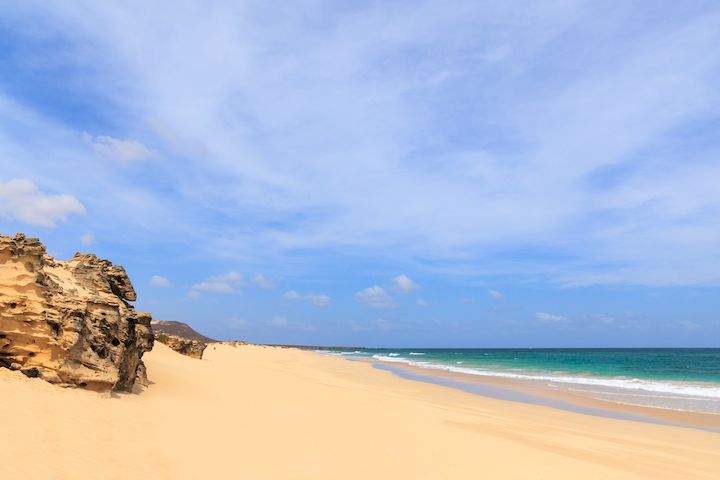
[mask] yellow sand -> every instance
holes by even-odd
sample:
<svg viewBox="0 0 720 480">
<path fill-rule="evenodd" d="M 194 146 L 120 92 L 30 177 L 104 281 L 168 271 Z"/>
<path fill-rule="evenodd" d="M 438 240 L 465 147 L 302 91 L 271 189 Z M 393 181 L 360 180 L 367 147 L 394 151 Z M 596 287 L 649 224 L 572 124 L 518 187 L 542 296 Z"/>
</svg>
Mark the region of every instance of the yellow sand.
<svg viewBox="0 0 720 480">
<path fill-rule="evenodd" d="M 345 479 L 623 479 L 630 478 L 699 480 L 720 477 L 720 435 L 694 430 L 585 416 L 543 407 L 483 398 L 442 387 L 404 380 L 365 364 L 287 348 L 211 346 L 201 361 L 182 356 L 159 344 L 145 357 L 152 385 L 141 393 L 107 396 L 85 391 L 59 388 L 0 368 L 0 478 L 15 479 Z"/>
</svg>

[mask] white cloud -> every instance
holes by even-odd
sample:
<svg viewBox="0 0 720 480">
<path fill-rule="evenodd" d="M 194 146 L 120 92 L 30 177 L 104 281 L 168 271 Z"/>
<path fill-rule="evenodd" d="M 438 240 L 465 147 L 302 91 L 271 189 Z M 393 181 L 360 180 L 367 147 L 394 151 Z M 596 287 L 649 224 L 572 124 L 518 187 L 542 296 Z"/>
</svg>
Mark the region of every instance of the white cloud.
<svg viewBox="0 0 720 480">
<path fill-rule="evenodd" d="M 245 285 L 242 274 L 237 272 L 229 272 L 229 273 L 217 276 L 212 276 L 202 282 L 193 285 L 188 293 L 192 297 L 199 296 L 200 292 L 223 293 L 227 294 L 235 292 L 244 287 Z"/>
<path fill-rule="evenodd" d="M 110 175 L 99 166 L 79 160 L 78 147 L 67 140 L 71 122 L 53 124 L 14 108 L 2 120 L 0 172 L 37 171 L 83 189 L 94 210 L 121 214 L 136 235 L 164 234 L 186 224 L 188 231 L 218 231 L 202 245 L 221 256 L 293 259 L 290 252 L 335 249 L 352 256 L 426 258 L 426 265 L 482 277 L 498 272 L 574 285 L 617 283 L 653 285 L 719 284 L 720 280 L 720 230 L 717 141 L 702 128 L 717 115 L 719 7 L 654 9 L 644 4 L 609 12 L 598 2 L 520 2 L 495 5 L 481 2 L 427 0 L 410 10 L 401 2 L 363 3 L 352 13 L 320 3 L 280 12 L 271 26 L 262 21 L 272 7 L 219 1 L 212 10 L 190 2 L 169 9 L 160 3 L 139 12 L 132 5 L 89 1 L 80 12 L 68 2 L 45 2 L 40 15 L 34 2 L 13 2 L 2 13 L 23 54 L 6 54 L 21 79 L 40 63 L 46 76 L 59 76 L 58 89 L 77 80 L 64 77 L 69 70 L 82 77 L 83 93 L 101 109 L 112 104 L 113 123 L 133 126 L 136 136 L 177 154 L 171 163 L 154 162 L 147 183 Z M 92 138 L 88 141 L 118 158 L 142 159 L 148 148 L 116 146 L 125 140 Z M 44 41 L 23 42 L 29 32 L 40 31 Z M 72 167 L 95 181 L 63 175 Z M 193 215 L 199 205 L 213 212 L 213 216 Z M 312 28 L 307 15 L 332 28 Z M 177 236 L 193 246 L 199 236 Z M 15 131 L 44 132 L 40 135 L 16 136 Z M 523 256 L 527 251 L 544 251 L 548 256 Z M 467 97 L 479 85 L 485 93 Z M 154 193 L 144 184 L 163 185 Z M 549 48 L 560 42 L 570 50 Z M 4 152 L 23 152 L 22 159 Z"/>
<path fill-rule="evenodd" d="M 123 140 L 107 136 L 92 136 L 88 134 L 83 134 L 83 140 L 90 145 L 97 152 L 124 164 L 142 161 L 152 157 L 156 154 L 153 150 L 149 149 L 140 142 L 133 140 Z"/>
<path fill-rule="evenodd" d="M 504 298 L 504 294 L 497 290 L 496 290 L 490 289 L 492 290 L 488 290 L 488 295 L 491 296 L 491 297 L 499 300 Z"/>
<path fill-rule="evenodd" d="M 12 179 L 4 183 L 0 181 L 0 217 L 7 217 L 16 219 L 26 224 L 47 227 L 55 227 L 58 221 L 66 221 L 68 214 L 85 214 L 85 208 L 75 197 L 65 194 L 49 194 L 39 191 L 34 183 L 25 179 Z"/>
<path fill-rule="evenodd" d="M 267 325 L 273 327 L 285 327 L 289 325 L 289 322 L 287 318 L 280 316 L 275 316 L 268 320 Z"/>
<path fill-rule="evenodd" d="M 377 285 L 374 285 L 356 293 L 354 297 L 357 302 L 366 304 L 368 306 L 374 308 L 392 308 L 397 306 L 397 305 L 391 296 L 381 287 Z"/>
<path fill-rule="evenodd" d="M 421 289 L 420 285 L 411 280 L 406 274 L 402 274 L 397 276 L 392 279 L 392 284 L 395 290 L 401 293 L 408 293 L 419 290 Z"/>
<path fill-rule="evenodd" d="M 171 283 L 169 279 L 163 276 L 159 275 L 153 275 L 150 282 L 152 286 L 160 287 L 162 288 L 166 288 L 171 287 Z"/>
<path fill-rule="evenodd" d="M 266 289 L 271 289 L 275 288 L 275 283 L 271 280 L 266 277 L 261 273 L 255 273 L 251 280 L 254 284 L 261 288 Z"/>
<path fill-rule="evenodd" d="M 295 300 L 306 301 L 316 306 L 326 306 L 330 304 L 331 300 L 329 296 L 322 294 L 308 294 L 302 295 L 294 290 L 290 290 L 284 294 L 284 298 L 290 300 Z"/>
<path fill-rule="evenodd" d="M 566 323 L 569 321 L 568 318 L 560 315 L 552 314 L 544 312 L 538 312 L 533 315 L 537 320 L 543 323 Z"/>
<path fill-rule="evenodd" d="M 428 302 L 426 300 L 422 299 L 419 299 L 415 301 L 418 306 L 424 307 L 428 306 Z"/>
<path fill-rule="evenodd" d="M 88 246 L 96 244 L 96 239 L 94 235 L 90 233 L 85 233 L 80 237 L 81 243 L 84 246 Z"/>
</svg>

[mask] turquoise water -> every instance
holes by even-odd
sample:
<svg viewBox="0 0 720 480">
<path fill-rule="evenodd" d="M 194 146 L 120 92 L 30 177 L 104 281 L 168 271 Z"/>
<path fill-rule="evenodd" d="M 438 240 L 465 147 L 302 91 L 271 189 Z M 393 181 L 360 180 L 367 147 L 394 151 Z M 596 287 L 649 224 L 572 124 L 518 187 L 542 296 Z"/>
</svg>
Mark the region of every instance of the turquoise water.
<svg viewBox="0 0 720 480">
<path fill-rule="evenodd" d="M 465 375 L 512 378 L 522 381 L 538 382 L 555 389 L 564 389 L 595 398 L 622 403 L 720 414 L 720 348 L 714 349 L 368 349 L 352 351 L 325 351 L 331 354 L 354 358 L 363 358 L 382 363 L 411 365 L 432 371 L 441 370 Z"/>
</svg>

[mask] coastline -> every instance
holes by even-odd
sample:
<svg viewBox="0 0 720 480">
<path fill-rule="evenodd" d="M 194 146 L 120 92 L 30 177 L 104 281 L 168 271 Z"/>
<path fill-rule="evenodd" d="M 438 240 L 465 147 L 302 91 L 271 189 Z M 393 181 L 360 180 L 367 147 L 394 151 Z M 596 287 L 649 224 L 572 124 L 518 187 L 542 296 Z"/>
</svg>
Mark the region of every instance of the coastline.
<svg viewBox="0 0 720 480">
<path fill-rule="evenodd" d="M 563 389 L 549 389 L 540 382 L 525 381 L 517 379 L 465 374 L 419 367 L 411 365 L 401 365 L 366 359 L 351 359 L 357 361 L 370 363 L 376 368 L 388 371 L 402 378 L 445 386 L 488 398 L 545 406 L 585 415 L 652 423 L 678 427 L 694 428 L 710 432 L 720 433 L 720 415 L 708 413 L 676 410 L 658 407 L 651 407 L 614 402 L 595 398 Z"/>
<path fill-rule="evenodd" d="M 151 384 L 137 393 L 105 395 L 78 389 L 63 389 L 9 370 L 0 370 L 0 422 L 8 440 L 0 452 L 0 463 L 6 476 L 28 478 L 143 478 L 364 479 L 368 478 L 459 479 L 493 478 L 522 479 L 539 477 L 558 479 L 596 478 L 711 479 L 720 471 L 720 435 L 698 430 L 584 415 L 543 406 L 482 397 L 442 386 L 407 380 L 363 362 L 354 362 L 299 349 L 211 344 L 203 361 L 185 357 L 160 344 L 144 356 Z"/>
</svg>

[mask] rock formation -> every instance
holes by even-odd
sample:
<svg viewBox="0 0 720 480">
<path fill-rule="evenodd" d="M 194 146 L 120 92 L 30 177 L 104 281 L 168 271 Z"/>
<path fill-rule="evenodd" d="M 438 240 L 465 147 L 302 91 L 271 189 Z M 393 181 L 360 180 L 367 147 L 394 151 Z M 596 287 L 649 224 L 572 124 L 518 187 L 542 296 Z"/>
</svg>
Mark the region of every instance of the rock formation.
<svg viewBox="0 0 720 480">
<path fill-rule="evenodd" d="M 14 237 L 0 235 L 0 366 L 18 370 L 31 377 L 39 377 L 49 382 L 63 385 L 84 387 L 95 390 L 130 391 L 137 381 L 146 384 L 145 367 L 142 361 L 143 353 L 152 349 L 153 343 L 150 314 L 138 312 L 127 302 L 136 300 L 136 294 L 124 269 L 94 255 L 78 253 L 69 261 L 57 261 L 47 254 L 45 246 L 37 239 L 18 234 Z"/>
<path fill-rule="evenodd" d="M 201 359 L 204 351 L 208 344 L 216 341 L 199 333 L 186 324 L 178 321 L 173 321 L 153 320 L 151 323 L 156 340 L 167 345 L 177 352 L 194 358 Z"/>
<path fill-rule="evenodd" d="M 188 324 L 176 321 L 164 320 L 153 320 L 151 323 L 154 333 L 162 333 L 192 340 L 197 340 L 206 343 L 212 343 L 218 341 L 201 334 L 188 325 Z"/>
<path fill-rule="evenodd" d="M 155 340 L 165 344 L 177 352 L 194 358 L 201 359 L 204 351 L 207 347 L 206 343 L 196 340 L 189 339 L 164 333 L 155 332 Z"/>
</svg>

